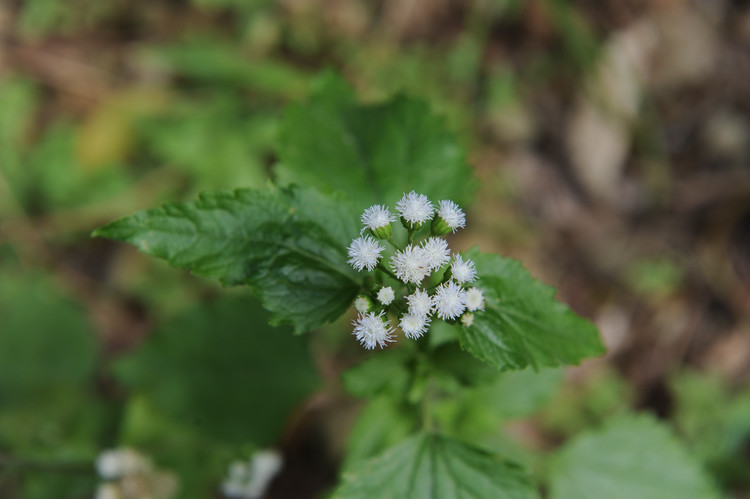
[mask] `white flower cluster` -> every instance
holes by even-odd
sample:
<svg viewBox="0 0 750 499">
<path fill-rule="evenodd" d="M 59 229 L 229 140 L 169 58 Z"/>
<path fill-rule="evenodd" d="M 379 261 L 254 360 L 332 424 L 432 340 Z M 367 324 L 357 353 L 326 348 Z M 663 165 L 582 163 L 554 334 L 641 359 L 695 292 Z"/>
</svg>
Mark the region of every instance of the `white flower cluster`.
<svg viewBox="0 0 750 499">
<path fill-rule="evenodd" d="M 222 483 L 222 492 L 226 497 L 241 499 L 257 499 L 263 497 L 272 481 L 282 468 L 283 464 L 282 456 L 276 450 L 266 450 L 255 453 L 249 461 L 236 461 L 230 464 L 227 477 Z"/>
<path fill-rule="evenodd" d="M 365 210 L 361 218 L 363 227 L 359 237 L 353 240 L 348 249 L 349 262 L 357 271 L 378 269 L 381 273 L 395 281 L 394 286 L 380 284 L 369 293 L 358 296 L 353 304 L 359 315 L 353 323 L 355 336 L 366 349 L 381 348 L 393 341 L 395 329 L 386 315 L 392 313 L 400 315 L 398 325 L 408 339 L 417 339 L 428 331 L 433 315 L 443 320 L 459 322 L 469 328 L 473 323 L 473 312 L 484 309 L 484 298 L 481 290 L 470 286 L 477 278 L 475 263 L 457 254 L 452 256 L 447 241 L 441 237 L 465 226 L 465 214 L 454 201 L 441 200 L 436 208 L 427 197 L 412 191 L 395 204 L 401 223 L 408 233 L 408 243 L 402 247 L 394 242 L 392 224 L 396 219 L 387 206 L 375 205 Z M 381 254 L 386 251 L 383 240 L 395 248 L 387 267 L 381 260 Z M 429 231 L 420 231 L 430 220 Z M 442 280 L 435 282 L 434 276 L 439 277 L 443 268 Z M 383 275 L 378 275 L 377 282 L 383 282 Z M 422 239 L 416 242 L 414 236 L 420 234 Z"/>
<path fill-rule="evenodd" d="M 150 458 L 131 448 L 117 448 L 103 451 L 98 457 L 95 464 L 99 476 L 106 481 L 98 485 L 95 495 L 95 499 L 123 499 L 147 497 L 157 499 L 170 499 L 176 496 L 178 485 L 176 477 L 172 473 L 159 470 L 154 467 Z"/>
</svg>

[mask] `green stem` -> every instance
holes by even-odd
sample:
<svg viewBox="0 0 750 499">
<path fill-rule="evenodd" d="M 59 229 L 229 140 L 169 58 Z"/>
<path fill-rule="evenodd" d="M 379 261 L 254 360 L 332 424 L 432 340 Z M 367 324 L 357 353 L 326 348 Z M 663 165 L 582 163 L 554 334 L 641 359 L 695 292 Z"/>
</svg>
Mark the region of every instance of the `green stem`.
<svg viewBox="0 0 750 499">
<path fill-rule="evenodd" d="M 376 269 L 377 268 L 395 280 L 399 280 L 395 274 L 381 263 L 379 261 L 377 265 Z"/>
</svg>

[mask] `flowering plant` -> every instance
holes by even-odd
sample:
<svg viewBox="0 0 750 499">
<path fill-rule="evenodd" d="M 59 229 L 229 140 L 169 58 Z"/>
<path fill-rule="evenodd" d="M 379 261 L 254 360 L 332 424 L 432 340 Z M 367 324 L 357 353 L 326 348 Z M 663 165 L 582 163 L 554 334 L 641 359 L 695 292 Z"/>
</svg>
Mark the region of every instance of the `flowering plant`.
<svg viewBox="0 0 750 499">
<path fill-rule="evenodd" d="M 356 270 L 377 270 L 369 295 L 361 295 L 356 298 L 354 304 L 359 316 L 353 323 L 355 335 L 365 348 L 383 347 L 393 339 L 394 328 L 389 327 L 390 323 L 383 315 L 391 311 L 400 316 L 399 327 L 407 338 L 418 339 L 428 330 L 433 316 L 469 327 L 473 324 L 473 312 L 484 308 L 484 298 L 481 289 L 475 287 L 463 288 L 476 280 L 476 266 L 471 260 L 464 260 L 459 253 L 452 257 L 447 242 L 439 236 L 465 227 L 465 213 L 452 201 L 440 201 L 437 212 L 427 196 L 410 191 L 396 205 L 402 224 L 409 234 L 406 246 L 400 246 L 393 240 L 391 223 L 396 219 L 384 205 L 375 205 L 365 210 L 361 218 L 364 227 L 361 233 L 367 230 L 376 238 L 387 242 L 395 251 L 390 260 L 390 269 L 381 262 L 381 254 L 386 248 L 369 234 L 354 239 L 348 248 L 349 262 Z M 426 234 L 421 230 L 427 221 L 432 221 Z M 428 288 L 422 284 L 431 278 L 434 282 Z M 421 235 L 421 241 L 415 240 L 415 235 Z"/>
<path fill-rule="evenodd" d="M 444 237 L 466 226 L 466 215 L 457 203 L 470 204 L 476 184 L 460 147 L 441 121 L 420 102 L 401 97 L 375 106 L 359 106 L 350 89 L 336 77 L 323 78 L 309 103 L 291 106 L 282 121 L 276 183 L 263 188 L 203 193 L 197 201 L 169 204 L 116 220 L 95 231 L 95 235 L 131 243 L 142 251 L 201 276 L 218 279 L 223 285 L 247 285 L 271 314 L 271 324 L 290 324 L 299 335 L 344 316 L 354 305 L 353 335 L 373 357 L 343 374 L 344 385 L 351 393 L 371 400 L 353 431 L 342 484 L 334 497 L 535 497 L 535 484 L 523 467 L 476 445 L 466 428 L 458 427 L 440 403 L 499 377 L 502 372 L 577 364 L 583 359 L 603 352 L 596 328 L 554 298 L 554 290 L 533 279 L 519 262 L 475 249 L 453 253 Z M 395 342 L 400 330 L 408 341 Z"/>
</svg>

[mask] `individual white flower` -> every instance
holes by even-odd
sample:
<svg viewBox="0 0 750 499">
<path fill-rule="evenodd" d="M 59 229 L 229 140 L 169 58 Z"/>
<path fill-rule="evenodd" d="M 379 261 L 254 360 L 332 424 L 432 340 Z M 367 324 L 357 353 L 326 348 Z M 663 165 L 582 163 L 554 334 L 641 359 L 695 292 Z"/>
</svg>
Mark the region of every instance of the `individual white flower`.
<svg viewBox="0 0 750 499">
<path fill-rule="evenodd" d="M 404 226 L 408 224 L 407 228 L 412 228 L 421 226 L 424 222 L 428 220 L 432 217 L 434 210 L 433 205 L 425 195 L 417 194 L 414 190 L 409 193 L 404 195 L 400 201 L 396 205 L 397 210 L 405 221 Z"/>
<path fill-rule="evenodd" d="M 380 257 L 380 253 L 385 249 L 377 240 L 369 236 L 360 236 L 352 241 L 348 249 L 348 254 L 350 258 L 348 262 L 356 269 L 360 271 L 366 268 L 369 271 L 373 270 L 377 264 Z"/>
<path fill-rule="evenodd" d="M 378 291 L 377 298 L 380 303 L 386 306 L 393 302 L 395 298 L 395 294 L 393 290 L 390 286 L 384 286 Z"/>
<path fill-rule="evenodd" d="M 466 291 L 466 305 L 468 310 L 472 312 L 479 310 L 484 310 L 484 300 L 483 293 L 480 289 L 476 288 L 471 288 Z"/>
<path fill-rule="evenodd" d="M 422 248 L 409 245 L 404 250 L 395 252 L 391 260 L 391 265 L 398 279 L 404 282 L 418 284 L 429 274 L 430 268 Z"/>
<path fill-rule="evenodd" d="M 123 497 L 119 486 L 114 483 L 103 483 L 98 485 L 95 494 L 94 499 L 122 499 Z"/>
<path fill-rule="evenodd" d="M 395 216 L 391 214 L 388 208 L 383 205 L 373 205 L 365 210 L 361 217 L 362 222 L 378 239 L 385 239 L 391 236 L 392 232 L 391 223 L 396 220 Z"/>
<path fill-rule="evenodd" d="M 438 235 L 446 234 L 450 232 L 454 232 L 459 228 L 465 227 L 465 214 L 457 204 L 449 200 L 440 200 L 437 216 L 433 218 L 432 229 L 433 234 Z"/>
<path fill-rule="evenodd" d="M 427 292 L 419 289 L 407 297 L 407 301 L 409 309 L 409 314 L 414 316 L 427 317 L 432 312 L 433 304 L 432 299 Z"/>
<path fill-rule="evenodd" d="M 373 312 L 365 314 L 360 314 L 356 321 L 353 321 L 354 330 L 353 333 L 363 346 L 367 349 L 374 349 L 376 345 L 382 349 L 386 343 L 392 341 L 392 334 L 393 328 L 388 327 L 390 322 L 383 319 L 383 312 L 377 315 Z"/>
<path fill-rule="evenodd" d="M 257 499 L 263 497 L 272 480 L 282 468 L 283 462 L 281 455 L 275 450 L 258 451 L 249 462 L 235 461 L 230 465 L 228 477 L 222 483 L 222 490 L 225 495 L 245 499 Z"/>
<path fill-rule="evenodd" d="M 430 321 L 430 317 L 410 314 L 404 314 L 402 317 L 399 325 L 407 338 L 416 339 L 422 336 L 428 329 Z"/>
<path fill-rule="evenodd" d="M 134 450 L 129 448 L 120 448 L 114 449 L 106 450 L 99 455 L 96 461 L 96 467 L 99 474 L 102 478 L 109 479 L 116 479 L 125 476 L 149 471 L 152 467 L 151 461 L 146 457 Z"/>
<path fill-rule="evenodd" d="M 354 301 L 354 307 L 357 312 L 361 313 L 365 313 L 369 311 L 372 304 L 370 299 L 367 297 L 362 295 L 358 295 Z"/>
<path fill-rule="evenodd" d="M 424 252 L 425 258 L 431 271 L 439 268 L 446 264 L 450 259 L 450 252 L 447 241 L 439 237 L 431 237 L 422 243 L 422 248 Z"/>
<path fill-rule="evenodd" d="M 472 282 L 476 279 L 476 268 L 474 262 L 468 259 L 465 262 L 460 254 L 456 254 L 451 265 L 451 277 L 459 283 L 464 284 Z"/>
<path fill-rule="evenodd" d="M 437 316 L 441 319 L 455 319 L 461 315 L 466 308 L 466 291 L 462 289 L 459 285 L 452 281 L 442 284 L 438 287 L 433 298 L 434 305 Z"/>
<path fill-rule="evenodd" d="M 474 314 L 470 312 L 466 312 L 461 316 L 460 320 L 461 324 L 465 327 L 470 327 L 473 325 L 474 319 Z"/>
</svg>

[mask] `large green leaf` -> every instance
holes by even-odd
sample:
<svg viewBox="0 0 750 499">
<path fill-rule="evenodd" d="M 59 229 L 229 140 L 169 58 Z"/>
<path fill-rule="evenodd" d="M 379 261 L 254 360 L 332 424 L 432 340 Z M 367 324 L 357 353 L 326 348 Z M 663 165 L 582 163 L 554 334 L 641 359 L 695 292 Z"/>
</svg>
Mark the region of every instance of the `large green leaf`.
<svg viewBox="0 0 750 499">
<path fill-rule="evenodd" d="M 359 286 L 358 277 L 347 263 L 346 249 L 358 229 L 356 214 L 341 198 L 328 196 L 311 189 L 270 187 L 263 190 L 246 189 L 205 193 L 195 202 L 167 204 L 157 209 L 146 210 L 115 221 L 95 231 L 94 235 L 131 243 L 145 253 L 167 260 L 172 266 L 188 269 L 197 275 L 216 278 L 226 285 L 246 284 L 251 286 L 266 308 L 274 314 L 271 320 L 273 324 L 292 323 L 297 333 L 308 331 L 340 316 L 351 303 Z"/>
<path fill-rule="evenodd" d="M 596 329 L 590 322 L 580 317 L 554 298 L 555 290 L 534 279 L 522 266 L 520 262 L 495 255 L 481 253 L 475 248 L 465 254 L 476 263 L 479 278 L 477 286 L 483 290 L 486 301 L 485 311 L 476 311 L 474 323 L 470 328 L 458 327 L 461 346 L 477 357 L 504 370 L 511 369 L 522 369 L 528 366 L 539 367 L 550 367 L 579 363 L 582 358 L 603 354 L 604 349 Z"/>
<path fill-rule="evenodd" d="M 197 431 L 230 442 L 252 442 L 262 446 L 275 443 L 291 411 L 318 385 L 318 379 L 304 339 L 290 334 L 276 334 L 267 324 L 267 315 L 254 300 L 226 298 L 176 317 L 161 326 L 142 347 L 119 362 L 115 371 L 123 383 L 136 393 L 145 396 L 149 403 L 166 415 L 193 426 Z"/>
<path fill-rule="evenodd" d="M 699 465 L 667 428 L 652 417 L 645 415 L 628 415 L 611 421 L 600 430 L 582 434 L 564 447 L 553 464 L 550 485 L 552 499 L 601 499 L 658 499 L 669 498 L 692 499 L 708 499 L 717 497 L 712 485 Z"/>
<path fill-rule="evenodd" d="M 463 205 L 470 202 L 476 182 L 466 162 L 464 152 L 446 126 L 443 119 L 433 114 L 424 102 L 401 96 L 381 104 L 371 105 L 358 105 L 350 88 L 337 77 L 328 75 L 320 80 L 317 90 L 308 102 L 294 105 L 287 109 L 281 123 L 279 152 L 282 161 L 276 170 L 281 181 L 330 187 L 347 193 L 362 206 L 385 202 L 391 206 L 406 192 L 417 190 L 434 200 L 451 199 Z"/>
<path fill-rule="evenodd" d="M 517 465 L 481 449 L 467 445 L 459 441 L 437 435 L 424 433 L 414 436 L 345 474 L 343 483 L 334 495 L 335 499 L 419 498 L 432 499 L 472 498 L 481 499 L 489 498 L 522 499 L 534 498 L 538 495 L 527 474 Z"/>
</svg>

